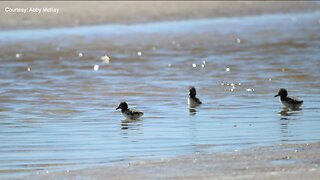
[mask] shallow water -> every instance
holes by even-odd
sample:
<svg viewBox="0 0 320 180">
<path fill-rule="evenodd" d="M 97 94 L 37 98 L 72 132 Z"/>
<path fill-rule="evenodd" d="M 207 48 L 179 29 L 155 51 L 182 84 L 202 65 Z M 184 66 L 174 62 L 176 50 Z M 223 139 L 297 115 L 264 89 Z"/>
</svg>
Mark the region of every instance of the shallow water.
<svg viewBox="0 0 320 180">
<path fill-rule="evenodd" d="M 320 13 L 309 13 L 305 14 L 272 15 L 238 18 L 227 18 L 128 25 L 114 25 L 48 30 L 0 31 L 0 87 L 0 177 L 18 177 L 39 171 L 51 171 L 85 167 L 122 161 L 149 158 L 158 158 L 205 151 L 231 151 L 252 146 L 285 143 L 320 141 L 320 100 Z M 289 90 L 289 95 L 298 96 L 305 101 L 302 110 L 293 112 L 284 111 L 277 98 L 273 97 L 282 86 Z M 145 115 L 138 122 L 121 122 L 125 119 L 115 108 L 124 99 L 130 106 L 144 111 Z M 194 85 L 203 104 L 194 111 L 189 111 L 186 105 L 189 85 Z M 110 61 L 100 59 L 104 56 L 108 56 Z"/>
</svg>

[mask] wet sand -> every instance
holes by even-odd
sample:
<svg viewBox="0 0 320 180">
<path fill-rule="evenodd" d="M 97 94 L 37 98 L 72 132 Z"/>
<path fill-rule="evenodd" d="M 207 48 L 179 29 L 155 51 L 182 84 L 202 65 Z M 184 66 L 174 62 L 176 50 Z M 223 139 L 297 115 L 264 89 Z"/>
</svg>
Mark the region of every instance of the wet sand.
<svg viewBox="0 0 320 180">
<path fill-rule="evenodd" d="M 97 2 L 39 2 L 0 2 L 0 25 L 1 29 L 21 29 L 67 27 L 116 23 L 123 23 L 127 24 L 160 21 L 208 18 L 252 15 L 256 15 L 268 13 L 279 13 L 302 12 L 320 10 L 320 4 L 311 2 L 252 2 L 248 1 L 238 2 L 193 2 L 189 1 L 185 2 L 150 2 L 146 1 L 128 2 L 105 2 L 101 1 Z M 33 13 L 29 12 L 25 13 L 9 12 L 5 12 L 5 8 L 59 8 L 59 13 L 49 12 Z"/>
<path fill-rule="evenodd" d="M 317 179 L 320 175 L 320 170 L 319 166 L 320 162 L 320 143 L 314 143 L 312 144 L 289 144 L 277 145 L 266 147 L 262 147 L 246 150 L 242 150 L 226 153 L 202 153 L 158 160 L 147 160 L 132 162 L 125 162 L 110 166 L 100 166 L 95 168 L 67 171 L 55 173 L 42 173 L 32 176 L 27 179 L 49 179 L 47 178 L 60 179 L 64 178 L 69 179 L 83 178 L 81 179 L 104 179 L 108 176 L 108 179 L 134 179 Z"/>
</svg>

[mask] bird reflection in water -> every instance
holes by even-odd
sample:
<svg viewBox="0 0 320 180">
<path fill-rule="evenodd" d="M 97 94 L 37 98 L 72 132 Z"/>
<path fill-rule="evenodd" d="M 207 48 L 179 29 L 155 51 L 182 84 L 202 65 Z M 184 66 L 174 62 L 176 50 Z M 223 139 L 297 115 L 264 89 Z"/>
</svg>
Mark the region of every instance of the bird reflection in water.
<svg viewBox="0 0 320 180">
<path fill-rule="evenodd" d="M 302 110 L 300 109 L 295 109 L 294 111 L 289 109 L 290 108 L 283 108 L 283 110 L 279 112 L 279 113 L 281 117 L 280 119 L 283 120 L 287 120 L 291 119 L 288 117 L 292 116 L 296 116 L 300 113 L 298 112 Z"/>
<path fill-rule="evenodd" d="M 290 133 L 289 126 L 290 126 L 290 122 L 293 122 L 293 124 L 296 119 L 297 121 L 297 117 L 299 114 L 301 109 L 293 111 L 287 108 L 283 108 L 283 110 L 279 112 L 280 116 L 280 127 L 281 137 L 281 141 L 288 141 L 294 137 L 292 133 Z"/>
<path fill-rule="evenodd" d="M 126 120 L 121 121 L 121 129 L 124 130 L 131 129 L 135 127 L 140 125 L 138 122 L 141 120 L 130 120 L 126 119 Z"/>
<path fill-rule="evenodd" d="M 189 108 L 190 115 L 196 115 L 197 111 L 195 108 Z"/>
<path fill-rule="evenodd" d="M 121 130 L 139 130 L 139 128 L 141 125 L 142 124 L 138 122 L 142 121 L 138 119 L 137 120 L 127 119 L 123 120 L 121 122 Z"/>
</svg>

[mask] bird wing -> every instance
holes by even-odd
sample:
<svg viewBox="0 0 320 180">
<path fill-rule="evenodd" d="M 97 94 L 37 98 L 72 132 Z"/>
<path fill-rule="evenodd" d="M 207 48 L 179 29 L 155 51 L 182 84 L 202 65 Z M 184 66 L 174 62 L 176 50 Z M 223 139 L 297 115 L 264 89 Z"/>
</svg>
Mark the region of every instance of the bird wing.
<svg viewBox="0 0 320 180">
<path fill-rule="evenodd" d="M 195 101 L 199 104 L 203 104 L 202 103 L 199 98 L 195 97 Z"/>
<path fill-rule="evenodd" d="M 136 109 L 129 109 L 129 113 L 133 115 L 136 114 L 142 114 L 144 113 Z"/>
<path fill-rule="evenodd" d="M 304 101 L 299 98 L 295 97 L 287 97 L 287 99 L 288 103 L 293 104 L 299 104 L 303 102 Z"/>
</svg>

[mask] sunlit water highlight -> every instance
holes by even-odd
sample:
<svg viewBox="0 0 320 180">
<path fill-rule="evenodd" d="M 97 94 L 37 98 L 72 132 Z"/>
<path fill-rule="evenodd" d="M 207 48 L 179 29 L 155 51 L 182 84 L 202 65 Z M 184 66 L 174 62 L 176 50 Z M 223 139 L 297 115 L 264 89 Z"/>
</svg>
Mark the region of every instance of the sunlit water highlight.
<svg viewBox="0 0 320 180">
<path fill-rule="evenodd" d="M 129 26 L 121 25 L 113 25 L 64 29 L 8 31 L 0 32 L 0 94 L 0 177 L 17 177 L 42 170 L 47 171 L 79 168 L 122 161 L 149 158 L 158 158 L 205 151 L 231 151 L 252 146 L 282 143 L 309 142 L 320 140 L 320 70 L 320 13 L 273 15 L 239 18 L 228 18 L 143 24 Z M 289 95 L 301 97 L 305 102 L 301 111 L 292 112 L 283 111 L 282 106 L 274 96 L 281 87 L 288 88 Z M 145 112 L 140 122 L 122 122 L 123 116 L 115 110 L 119 102 L 125 100 L 130 105 Z M 199 98 L 205 103 L 195 110 L 189 111 L 187 104 L 188 89 L 190 85 L 196 86 Z"/>
</svg>

